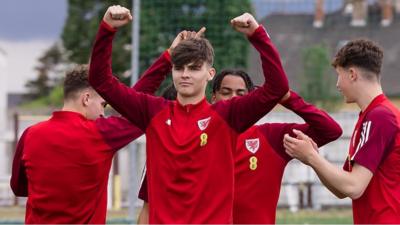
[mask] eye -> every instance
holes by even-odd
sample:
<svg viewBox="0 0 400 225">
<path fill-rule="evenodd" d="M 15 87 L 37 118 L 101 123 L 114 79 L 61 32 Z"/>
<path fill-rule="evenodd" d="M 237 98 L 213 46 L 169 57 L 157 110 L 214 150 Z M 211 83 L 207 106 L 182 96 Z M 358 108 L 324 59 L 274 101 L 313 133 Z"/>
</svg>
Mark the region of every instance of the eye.
<svg viewBox="0 0 400 225">
<path fill-rule="evenodd" d="M 237 96 L 244 96 L 245 95 L 245 91 L 238 91 L 237 94 Z"/>
<path fill-rule="evenodd" d="M 189 69 L 192 70 L 197 71 L 201 69 L 201 66 L 193 65 L 194 66 L 189 66 Z"/>
<path fill-rule="evenodd" d="M 177 71 L 179 71 L 183 69 L 183 67 L 181 66 L 174 66 L 173 69 Z"/>
<path fill-rule="evenodd" d="M 102 108 L 106 108 L 107 107 L 108 103 L 102 103 L 101 105 L 104 107 Z"/>
<path fill-rule="evenodd" d="M 220 94 L 224 96 L 226 96 L 231 95 L 231 91 L 227 90 L 223 90 L 225 89 L 221 90 L 220 89 Z"/>
</svg>

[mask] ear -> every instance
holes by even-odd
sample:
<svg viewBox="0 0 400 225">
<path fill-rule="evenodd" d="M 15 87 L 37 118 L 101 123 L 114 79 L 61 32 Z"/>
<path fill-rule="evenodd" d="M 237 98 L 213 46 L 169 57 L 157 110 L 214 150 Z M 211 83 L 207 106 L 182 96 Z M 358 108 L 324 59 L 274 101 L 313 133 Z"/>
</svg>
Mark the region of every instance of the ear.
<svg viewBox="0 0 400 225">
<path fill-rule="evenodd" d="M 355 81 L 357 80 L 359 75 L 359 71 L 358 69 L 354 67 L 350 67 L 349 70 L 349 78 L 351 81 Z"/>
<path fill-rule="evenodd" d="M 211 67 L 209 70 L 209 78 L 208 76 L 207 81 L 211 81 L 214 77 L 216 73 L 216 72 L 215 68 Z"/>
<path fill-rule="evenodd" d="M 215 93 L 212 93 L 211 100 L 211 102 L 213 105 L 216 101 L 216 97 Z"/>
<path fill-rule="evenodd" d="M 86 91 L 84 92 L 83 92 L 81 97 L 82 101 L 82 105 L 86 107 L 87 106 L 89 105 L 90 93 Z"/>
</svg>

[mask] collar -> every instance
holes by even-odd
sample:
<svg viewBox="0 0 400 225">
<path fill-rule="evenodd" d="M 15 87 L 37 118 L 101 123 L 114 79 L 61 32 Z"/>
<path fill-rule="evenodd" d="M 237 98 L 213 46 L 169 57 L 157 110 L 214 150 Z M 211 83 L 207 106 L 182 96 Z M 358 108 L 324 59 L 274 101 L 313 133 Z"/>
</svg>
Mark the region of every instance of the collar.
<svg viewBox="0 0 400 225">
<path fill-rule="evenodd" d="M 209 104 L 206 99 L 207 98 L 203 98 L 201 101 L 195 104 L 191 104 L 183 105 L 177 100 L 176 99 L 176 104 L 178 109 L 188 113 L 194 111 L 195 111 L 202 108 L 207 105 L 209 105 Z"/>
<path fill-rule="evenodd" d="M 86 120 L 88 119 L 81 114 L 76 112 L 68 111 L 56 111 L 52 113 L 52 119 L 63 120 L 78 119 L 82 120 Z"/>
</svg>

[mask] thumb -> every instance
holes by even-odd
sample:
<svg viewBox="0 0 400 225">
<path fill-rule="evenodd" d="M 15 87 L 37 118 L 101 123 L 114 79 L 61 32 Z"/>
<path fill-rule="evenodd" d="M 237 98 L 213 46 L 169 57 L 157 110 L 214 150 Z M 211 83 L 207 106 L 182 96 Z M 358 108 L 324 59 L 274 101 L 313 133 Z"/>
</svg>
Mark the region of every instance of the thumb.
<svg viewBox="0 0 400 225">
<path fill-rule="evenodd" d="M 310 139 L 308 137 L 308 136 L 301 131 L 296 129 L 293 129 L 293 133 L 295 134 L 297 139 L 304 140 Z"/>
</svg>

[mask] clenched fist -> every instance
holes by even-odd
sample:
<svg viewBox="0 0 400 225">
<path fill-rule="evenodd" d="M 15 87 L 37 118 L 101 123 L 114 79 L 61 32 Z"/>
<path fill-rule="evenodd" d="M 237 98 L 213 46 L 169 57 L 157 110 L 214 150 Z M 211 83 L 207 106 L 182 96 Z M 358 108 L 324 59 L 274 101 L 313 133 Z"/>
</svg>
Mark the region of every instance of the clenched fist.
<svg viewBox="0 0 400 225">
<path fill-rule="evenodd" d="M 109 25 L 114 28 L 118 28 L 126 24 L 133 19 L 129 9 L 126 8 L 119 5 L 113 5 L 115 6 L 110 6 L 107 10 L 103 18 L 103 21 L 107 23 Z"/>
<path fill-rule="evenodd" d="M 248 36 L 251 36 L 259 26 L 258 22 L 255 19 L 252 15 L 248 13 L 245 13 L 240 16 L 236 17 L 235 18 L 231 20 L 231 24 L 235 30 L 239 31 L 239 32 L 243 33 Z"/>
</svg>

